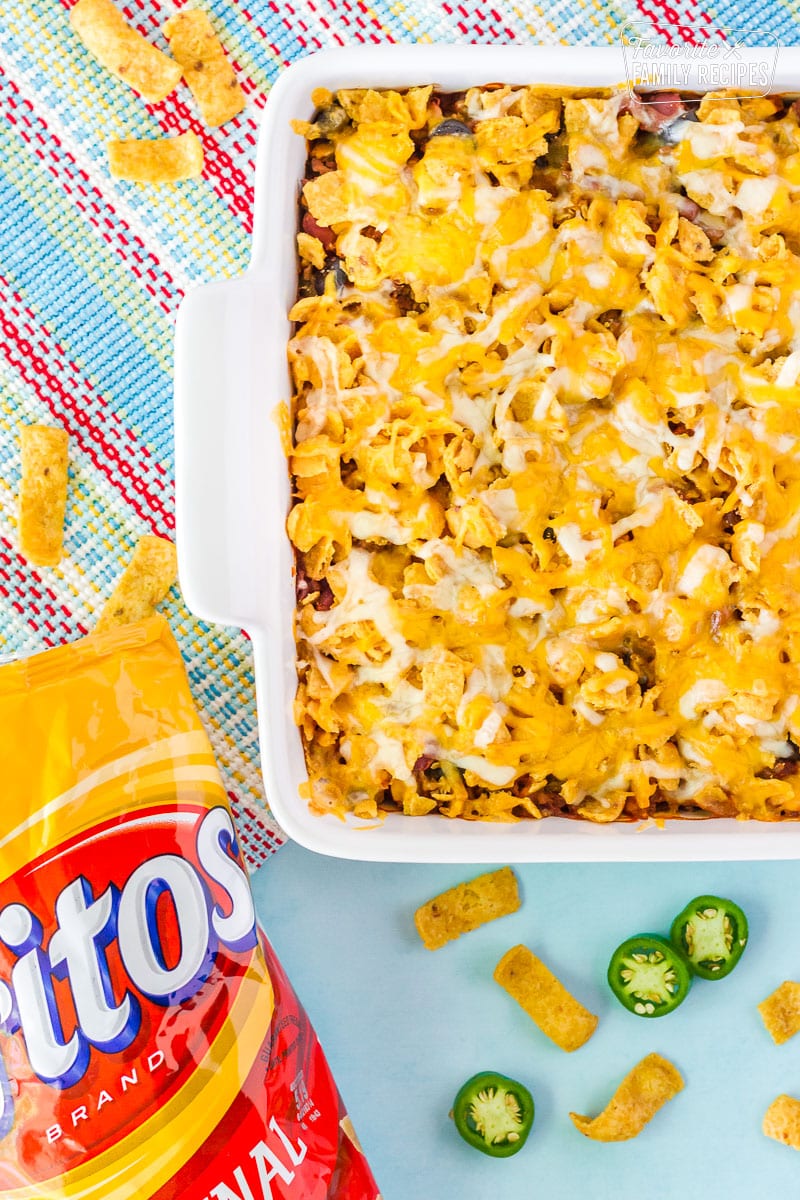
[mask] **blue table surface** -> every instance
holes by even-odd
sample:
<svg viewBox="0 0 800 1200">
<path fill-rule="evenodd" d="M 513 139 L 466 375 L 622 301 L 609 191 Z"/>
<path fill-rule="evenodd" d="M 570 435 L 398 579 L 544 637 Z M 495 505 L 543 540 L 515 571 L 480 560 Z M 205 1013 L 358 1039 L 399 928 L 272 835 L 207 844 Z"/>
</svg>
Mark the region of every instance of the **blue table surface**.
<svg viewBox="0 0 800 1200">
<path fill-rule="evenodd" d="M 760 1125 L 766 1108 L 782 1091 L 800 1097 L 800 1038 L 775 1047 L 755 1008 L 784 978 L 800 979 L 800 863 L 655 865 L 525 865 L 516 867 L 524 899 L 520 912 L 477 930 L 433 954 L 422 947 L 413 924 L 414 909 L 438 892 L 489 867 L 359 864 L 323 857 L 290 844 L 254 876 L 259 915 L 316 1028 L 386 1200 L 724 1200 L 791 1200 L 800 1196 L 800 1154 L 763 1136 Z M 609 992 L 604 976 L 611 952 L 626 936 L 644 930 L 667 931 L 671 918 L 691 898 L 706 891 L 729 896 L 741 903 L 750 919 L 750 943 L 734 976 L 715 983 L 696 982 L 684 1006 L 664 1019 L 648 1021 L 626 1014 Z M 490 1068 L 525 1081 L 537 1101 L 534 1131 L 520 1154 L 506 1161 L 491 1160 L 462 1144 L 447 1117 L 455 1093 L 466 1077 Z M 501 954 L 520 941 L 530 946 L 601 1020 L 594 1037 L 571 1055 L 551 1044 L 491 978 Z M 628 1069 L 653 1050 L 677 1064 L 687 1086 L 633 1142 L 604 1145 L 582 1138 L 569 1121 L 569 1110 L 592 1114 L 601 1110 Z"/>
</svg>

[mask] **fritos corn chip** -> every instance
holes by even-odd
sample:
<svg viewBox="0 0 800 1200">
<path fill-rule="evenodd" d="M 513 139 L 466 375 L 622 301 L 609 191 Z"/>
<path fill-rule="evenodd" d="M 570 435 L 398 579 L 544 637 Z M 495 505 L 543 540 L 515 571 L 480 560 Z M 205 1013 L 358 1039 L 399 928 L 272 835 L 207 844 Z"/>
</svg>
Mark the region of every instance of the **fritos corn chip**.
<svg viewBox="0 0 800 1200">
<path fill-rule="evenodd" d="M 319 239 L 301 231 L 297 236 L 297 246 L 299 257 L 303 260 L 309 262 L 318 269 L 322 269 L 325 264 L 325 250 Z"/>
<path fill-rule="evenodd" d="M 519 910 L 520 901 L 516 877 L 509 866 L 497 871 L 485 874 L 456 886 L 435 897 L 419 908 L 415 914 L 415 924 L 420 937 L 428 950 L 436 950 L 452 940 L 488 922 Z"/>
<path fill-rule="evenodd" d="M 800 982 L 785 981 L 757 1007 L 766 1028 L 776 1044 L 781 1045 L 800 1031 Z"/>
<path fill-rule="evenodd" d="M 659 1109 L 684 1087 L 683 1079 L 672 1063 L 657 1054 L 649 1054 L 630 1071 L 620 1084 L 609 1103 L 599 1116 L 591 1118 L 571 1112 L 570 1116 L 576 1128 L 587 1137 L 597 1141 L 614 1142 L 628 1140 L 638 1135 Z"/>
<path fill-rule="evenodd" d="M 212 127 L 221 125 L 242 111 L 247 101 L 232 67 L 206 13 L 196 9 L 182 9 L 166 22 L 163 29 L 173 55 L 182 68 L 184 77 L 199 107 L 205 123 Z"/>
<path fill-rule="evenodd" d="M 494 978 L 523 1009 L 550 1039 L 567 1052 L 572 1052 L 587 1042 L 596 1029 L 598 1018 L 577 1001 L 545 965 L 525 945 L 518 945 L 508 951 L 495 967 Z"/>
<path fill-rule="evenodd" d="M 800 1150 L 800 1100 L 783 1093 L 773 1101 L 765 1114 L 762 1127 L 764 1134 L 796 1150 Z"/>
<path fill-rule="evenodd" d="M 181 67 L 127 24 L 122 14 L 111 0 L 79 0 L 69 13 L 70 24 L 87 48 L 105 68 L 129 85 L 150 103 L 160 102 L 174 90 L 181 78 Z"/>
<path fill-rule="evenodd" d="M 163 600 L 176 578 L 177 572 L 176 552 L 173 543 L 165 539 L 149 535 L 145 535 L 139 539 L 131 559 L 106 603 L 98 620 L 95 631 L 100 632 L 113 626 L 134 622 L 153 614 L 155 605 Z"/>
<path fill-rule="evenodd" d="M 204 158 L 202 143 L 195 133 L 187 132 L 171 138 L 146 139 L 110 140 L 107 144 L 110 171 L 116 177 L 132 182 L 161 184 L 178 182 L 198 177 L 202 174 Z"/>
<path fill-rule="evenodd" d="M 20 551 L 28 561 L 36 565 L 56 565 L 62 557 L 63 531 L 68 479 L 68 434 L 63 428 L 40 425 L 28 425 L 20 428 L 21 460 L 22 471 L 19 504 L 19 529 Z"/>
<path fill-rule="evenodd" d="M 316 1036 L 258 923 L 228 804 L 208 740 L 192 702 L 180 654 L 163 618 L 158 617 L 0 667 L 0 768 L 4 787 L 0 831 L 0 1196 L 13 1200 L 377 1200 L 377 1187 L 346 1123 L 346 1114 Z"/>
</svg>

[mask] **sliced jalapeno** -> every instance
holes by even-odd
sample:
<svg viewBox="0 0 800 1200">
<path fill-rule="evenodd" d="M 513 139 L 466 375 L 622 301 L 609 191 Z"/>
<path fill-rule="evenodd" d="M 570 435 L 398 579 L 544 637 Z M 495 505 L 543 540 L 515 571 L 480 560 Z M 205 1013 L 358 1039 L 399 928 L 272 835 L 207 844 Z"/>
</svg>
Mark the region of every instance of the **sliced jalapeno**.
<svg viewBox="0 0 800 1200">
<path fill-rule="evenodd" d="M 687 996 L 691 986 L 692 976 L 683 954 L 670 941 L 658 935 L 645 933 L 629 938 L 619 946 L 612 956 L 608 970 L 608 981 L 612 991 L 627 1010 L 640 1016 L 650 1018 L 663 1016 L 677 1008 Z"/>
<path fill-rule="evenodd" d="M 503 1075 L 491 1072 L 482 1072 L 470 1078 L 460 1089 L 455 1098 L 451 1114 L 460 1135 L 468 1144 L 492 1157 L 508 1157 L 518 1152 L 524 1144 L 532 1128 L 534 1117 L 534 1102 L 530 1092 L 520 1083 Z"/>
<path fill-rule="evenodd" d="M 732 901 L 712 895 L 703 895 L 692 900 L 673 921 L 671 928 L 671 941 L 686 957 L 693 972 L 705 980 L 716 980 L 727 976 L 737 965 L 744 951 L 748 936 L 748 925 L 744 912 Z"/>
</svg>

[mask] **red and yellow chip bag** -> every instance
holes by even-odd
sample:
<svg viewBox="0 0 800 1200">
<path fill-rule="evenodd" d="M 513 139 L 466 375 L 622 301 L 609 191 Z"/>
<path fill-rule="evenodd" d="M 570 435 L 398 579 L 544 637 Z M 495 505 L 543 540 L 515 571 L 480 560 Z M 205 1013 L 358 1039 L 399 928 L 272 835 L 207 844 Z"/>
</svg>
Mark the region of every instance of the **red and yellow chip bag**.
<svg viewBox="0 0 800 1200">
<path fill-rule="evenodd" d="M 14 1200 L 377 1200 L 377 1187 L 357 1145 L 323 1053 L 305 1014 L 260 929 L 231 816 L 209 743 L 192 702 L 179 651 L 163 619 L 155 617 L 0 668 L 0 773 L 5 791 L 0 816 L 0 1196 Z"/>
</svg>

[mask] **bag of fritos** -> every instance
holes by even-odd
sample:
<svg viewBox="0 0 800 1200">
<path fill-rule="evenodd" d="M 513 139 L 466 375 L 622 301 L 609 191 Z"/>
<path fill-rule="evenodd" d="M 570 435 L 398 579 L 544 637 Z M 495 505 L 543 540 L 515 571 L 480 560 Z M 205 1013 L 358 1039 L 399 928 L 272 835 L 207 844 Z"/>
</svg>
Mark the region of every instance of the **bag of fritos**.
<svg viewBox="0 0 800 1200">
<path fill-rule="evenodd" d="M 163 618 L 156 617 L 0 667 L 0 773 L 4 791 L 0 817 L 0 1195 L 10 1200 L 374 1200 L 378 1193 L 311 1025 L 260 930 L 232 819 L 210 745 L 192 701 L 180 654 Z"/>
</svg>

